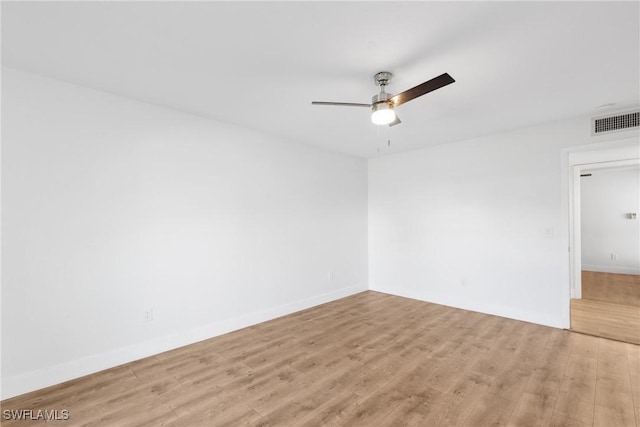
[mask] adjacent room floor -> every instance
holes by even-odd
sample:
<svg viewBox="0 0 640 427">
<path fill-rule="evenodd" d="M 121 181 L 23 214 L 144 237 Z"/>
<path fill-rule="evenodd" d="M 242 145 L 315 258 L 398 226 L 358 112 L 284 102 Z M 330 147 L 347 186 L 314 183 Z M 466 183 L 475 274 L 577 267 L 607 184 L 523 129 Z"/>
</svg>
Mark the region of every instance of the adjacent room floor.
<svg viewBox="0 0 640 427">
<path fill-rule="evenodd" d="M 618 340 L 636 344 L 640 344 L 640 276 L 636 275 L 619 274 L 582 271 L 582 299 L 571 299 L 571 329 L 575 331 Z"/>
<path fill-rule="evenodd" d="M 640 346 L 369 291 L 360 294 L 59 385 L 2 402 L 2 409 L 68 410 L 71 419 L 54 423 L 67 426 L 96 426 L 208 426 L 231 425 L 283 426 L 291 425 L 322 426 L 424 426 L 555 425 L 640 427 Z M 24 421 L 6 421 L 3 426 L 24 426 L 38 424 Z"/>
</svg>

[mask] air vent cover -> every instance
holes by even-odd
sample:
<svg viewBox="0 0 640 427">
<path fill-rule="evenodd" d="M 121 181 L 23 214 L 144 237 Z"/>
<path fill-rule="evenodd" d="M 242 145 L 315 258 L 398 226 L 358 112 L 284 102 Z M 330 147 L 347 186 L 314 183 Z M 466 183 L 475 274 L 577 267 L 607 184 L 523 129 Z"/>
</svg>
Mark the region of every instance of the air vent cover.
<svg viewBox="0 0 640 427">
<path fill-rule="evenodd" d="M 597 135 L 599 134 L 636 128 L 640 127 L 640 110 L 632 112 L 610 116 L 598 117 L 592 119 L 592 135 Z"/>
</svg>

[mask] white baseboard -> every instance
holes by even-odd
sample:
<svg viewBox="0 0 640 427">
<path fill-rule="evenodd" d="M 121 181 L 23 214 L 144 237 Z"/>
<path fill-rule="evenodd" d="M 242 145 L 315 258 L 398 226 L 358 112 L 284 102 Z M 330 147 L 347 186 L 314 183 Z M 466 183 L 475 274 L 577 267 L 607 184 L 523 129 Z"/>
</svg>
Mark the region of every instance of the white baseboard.
<svg viewBox="0 0 640 427">
<path fill-rule="evenodd" d="M 451 307 L 517 320 L 533 323 L 556 328 L 567 328 L 561 317 L 552 315 L 551 314 L 518 309 L 512 307 L 474 302 L 473 303 L 461 301 L 454 296 L 435 294 L 416 289 L 375 287 L 370 290 L 413 299 Z"/>
<path fill-rule="evenodd" d="M 640 275 L 640 269 L 631 267 L 614 266 L 600 265 L 584 265 L 583 263 L 582 268 L 583 271 L 610 273 L 621 274 Z"/>
<path fill-rule="evenodd" d="M 0 399 L 5 399 L 94 373 L 146 357 L 204 340 L 315 306 L 368 290 L 366 285 L 355 285 L 282 305 L 203 326 L 198 328 L 120 348 L 88 357 L 17 375 L 2 378 L 1 393 Z"/>
</svg>

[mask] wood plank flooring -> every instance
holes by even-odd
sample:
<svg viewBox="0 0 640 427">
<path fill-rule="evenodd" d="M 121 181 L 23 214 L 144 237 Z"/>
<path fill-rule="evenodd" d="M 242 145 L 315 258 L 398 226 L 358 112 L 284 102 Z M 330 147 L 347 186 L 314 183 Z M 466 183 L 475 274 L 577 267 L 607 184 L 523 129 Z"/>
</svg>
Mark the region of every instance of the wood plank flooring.
<svg viewBox="0 0 640 427">
<path fill-rule="evenodd" d="M 3 410 L 69 410 L 70 420 L 53 422 L 3 420 L 2 426 L 60 425 L 71 426 L 421 426 L 565 426 L 640 427 L 640 347 L 634 345 L 369 291 L 241 330 L 1 402 Z"/>
<path fill-rule="evenodd" d="M 640 307 L 583 299 L 571 299 L 571 329 L 575 331 L 597 336 L 614 339 L 636 344 L 640 344 Z"/>
<path fill-rule="evenodd" d="M 640 307 L 640 275 L 619 274 L 587 271 L 582 271 L 582 299 L 594 300 Z"/>
</svg>

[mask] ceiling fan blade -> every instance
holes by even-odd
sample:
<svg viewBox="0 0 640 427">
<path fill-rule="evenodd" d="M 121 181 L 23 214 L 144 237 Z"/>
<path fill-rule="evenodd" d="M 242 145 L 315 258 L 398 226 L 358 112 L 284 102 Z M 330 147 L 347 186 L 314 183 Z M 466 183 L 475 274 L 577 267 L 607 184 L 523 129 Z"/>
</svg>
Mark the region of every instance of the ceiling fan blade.
<svg viewBox="0 0 640 427">
<path fill-rule="evenodd" d="M 391 127 L 402 123 L 397 114 L 396 113 L 396 117 L 394 121 L 388 124 L 390 125 L 387 126 Z"/>
<path fill-rule="evenodd" d="M 441 75 L 396 95 L 391 98 L 391 100 L 394 104 L 396 106 L 400 105 L 418 97 L 443 87 L 456 81 L 447 73 Z"/>
<path fill-rule="evenodd" d="M 364 107 L 371 107 L 371 104 L 355 103 L 334 102 L 326 102 L 314 101 L 313 100 L 312 105 L 318 105 L 339 106 L 345 106 Z"/>
</svg>

